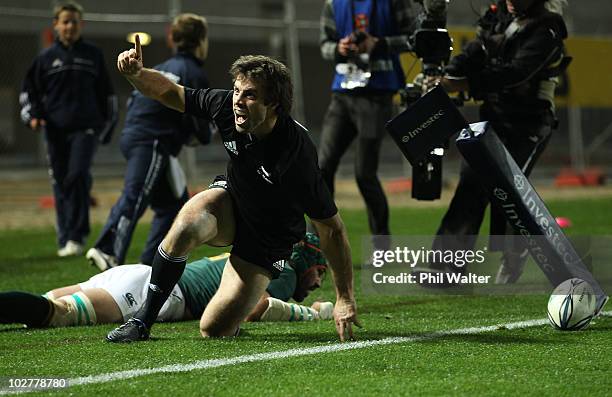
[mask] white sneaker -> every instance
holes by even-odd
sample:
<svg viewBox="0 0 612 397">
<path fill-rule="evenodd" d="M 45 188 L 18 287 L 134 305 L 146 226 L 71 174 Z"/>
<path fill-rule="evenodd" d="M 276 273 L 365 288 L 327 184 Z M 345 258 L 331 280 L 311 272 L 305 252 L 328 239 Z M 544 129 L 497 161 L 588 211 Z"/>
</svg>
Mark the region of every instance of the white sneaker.
<svg viewBox="0 0 612 397">
<path fill-rule="evenodd" d="M 96 248 L 90 248 L 85 255 L 91 265 L 98 267 L 102 272 L 114 267 L 118 266 L 117 260 L 114 256 L 107 254 Z"/>
<path fill-rule="evenodd" d="M 84 250 L 83 245 L 75 241 L 71 240 L 69 240 L 64 247 L 60 248 L 57 252 L 58 257 L 78 256 L 82 254 Z"/>
<path fill-rule="evenodd" d="M 319 314 L 320 320 L 328 320 L 333 318 L 333 315 L 334 303 L 330 302 L 320 302 L 319 309 Z"/>
</svg>

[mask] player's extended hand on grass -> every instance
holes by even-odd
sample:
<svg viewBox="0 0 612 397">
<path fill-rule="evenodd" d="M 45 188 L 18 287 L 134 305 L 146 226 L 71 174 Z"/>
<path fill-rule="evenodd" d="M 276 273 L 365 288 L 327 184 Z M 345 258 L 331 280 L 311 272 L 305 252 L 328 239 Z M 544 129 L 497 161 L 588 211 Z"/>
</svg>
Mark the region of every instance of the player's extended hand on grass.
<svg viewBox="0 0 612 397">
<path fill-rule="evenodd" d="M 352 325 L 359 327 L 362 327 L 357 318 L 357 314 L 355 301 L 352 299 L 342 299 L 338 298 L 336 302 L 333 314 L 337 332 L 341 341 L 345 341 L 347 334 L 350 340 L 354 340 Z"/>
<path fill-rule="evenodd" d="M 139 35 L 135 35 L 135 44 L 134 48 L 130 49 L 129 51 L 125 51 L 119 54 L 117 61 L 117 67 L 119 72 L 127 76 L 138 76 L 143 67 L 143 61 L 141 45 Z"/>
</svg>

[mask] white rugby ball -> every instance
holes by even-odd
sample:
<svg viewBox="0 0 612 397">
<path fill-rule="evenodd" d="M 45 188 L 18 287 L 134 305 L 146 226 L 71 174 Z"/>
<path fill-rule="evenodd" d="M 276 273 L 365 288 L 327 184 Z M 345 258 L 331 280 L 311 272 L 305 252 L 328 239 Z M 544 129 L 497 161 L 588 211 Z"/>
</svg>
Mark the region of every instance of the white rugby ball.
<svg viewBox="0 0 612 397">
<path fill-rule="evenodd" d="M 596 298 L 593 290 L 589 283 L 579 278 L 573 278 L 565 281 L 556 287 L 549 299 L 547 312 L 549 321 L 554 328 L 561 330 L 578 330 L 586 328 L 594 316 L 596 308 Z"/>
</svg>

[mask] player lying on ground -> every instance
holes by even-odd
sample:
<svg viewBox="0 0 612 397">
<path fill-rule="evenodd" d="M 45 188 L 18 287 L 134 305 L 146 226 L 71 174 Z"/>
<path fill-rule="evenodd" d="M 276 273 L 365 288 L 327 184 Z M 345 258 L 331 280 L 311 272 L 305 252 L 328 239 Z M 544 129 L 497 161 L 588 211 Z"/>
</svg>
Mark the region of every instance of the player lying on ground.
<svg viewBox="0 0 612 397">
<path fill-rule="evenodd" d="M 24 292 L 0 292 L 0 323 L 23 323 L 31 327 L 56 327 L 90 325 L 109 323 L 120 323 L 132 317 L 141 307 L 144 302 L 152 268 L 145 265 L 127 265 L 117 267 L 97 275 L 82 283 L 55 289 L 42 296 Z M 247 321 L 292 321 L 327 320 L 332 318 L 333 303 L 329 302 L 317 302 L 311 307 L 286 302 L 291 298 L 298 302 L 303 301 L 311 291 L 320 287 L 321 279 L 327 268 L 326 261 L 318 247 L 318 238 L 309 232 L 304 240 L 294 246 L 290 261 L 278 278 L 271 282 L 256 306 L 247 317 Z M 220 284 L 221 276 L 229 254 L 223 254 L 212 258 L 206 258 L 187 264 L 185 271 L 158 315 L 157 321 L 181 321 L 199 318 Z"/>
<path fill-rule="evenodd" d="M 237 59 L 229 70 L 233 80 L 233 90 L 207 89 L 195 90 L 176 84 L 157 71 L 143 67 L 142 49 L 137 35 L 135 48 L 120 54 L 117 63 L 118 69 L 142 94 L 178 111 L 215 122 L 229 157 L 226 176 L 218 176 L 208 189 L 191 198 L 182 208 L 153 259 L 151 278 L 144 307 L 119 328 L 108 333 L 106 340 L 121 343 L 147 340 L 160 308 L 183 273 L 188 254 L 199 245 L 232 246 L 231 255 L 225 267 L 218 292 L 207 305 L 200 322 L 200 334 L 204 337 L 234 336 L 240 324 L 254 308 L 271 280 L 277 277 L 290 257 L 293 244 L 298 243 L 305 233 L 305 214 L 311 219 L 321 238 L 321 247 L 329 261 L 336 292 L 334 315 L 336 328 L 341 340 L 353 336 L 352 324 L 359 325 L 354 297 L 352 265 L 347 232 L 318 167 L 315 147 L 307 130 L 290 117 L 293 89 L 289 70 L 280 62 L 265 56 L 244 56 Z"/>
</svg>

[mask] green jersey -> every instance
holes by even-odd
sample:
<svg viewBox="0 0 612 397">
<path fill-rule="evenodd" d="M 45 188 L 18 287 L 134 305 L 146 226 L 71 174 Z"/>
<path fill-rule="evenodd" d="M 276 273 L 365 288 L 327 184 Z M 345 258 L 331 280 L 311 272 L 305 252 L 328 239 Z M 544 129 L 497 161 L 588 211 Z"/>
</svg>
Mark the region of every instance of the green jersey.
<svg viewBox="0 0 612 397">
<path fill-rule="evenodd" d="M 229 254 L 224 254 L 209 258 L 205 257 L 197 261 L 193 262 L 187 264 L 183 274 L 178 283 L 184 295 L 186 306 L 193 316 L 197 318 L 201 316 L 206 306 L 219 287 L 224 266 L 229 257 Z M 286 266 L 277 279 L 272 279 L 266 291 L 273 297 L 287 302 L 293 295 L 297 284 L 297 276 L 294 270 L 291 266 Z"/>
</svg>

